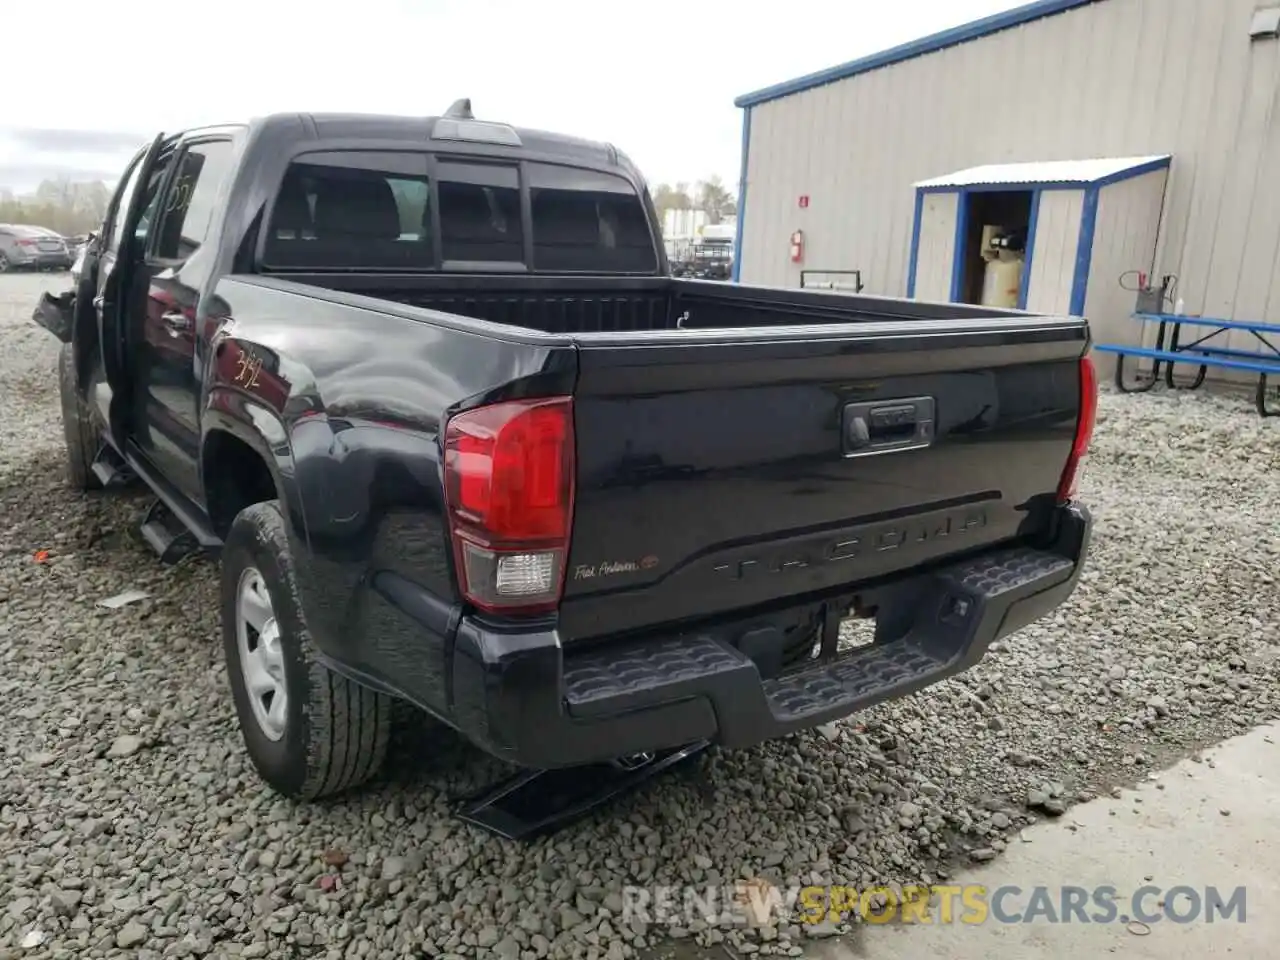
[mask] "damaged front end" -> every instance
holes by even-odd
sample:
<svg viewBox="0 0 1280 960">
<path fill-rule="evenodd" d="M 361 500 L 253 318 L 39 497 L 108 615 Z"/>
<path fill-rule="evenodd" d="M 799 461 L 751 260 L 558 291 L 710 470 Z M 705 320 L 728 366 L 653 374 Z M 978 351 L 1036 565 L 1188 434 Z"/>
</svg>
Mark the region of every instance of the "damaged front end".
<svg viewBox="0 0 1280 960">
<path fill-rule="evenodd" d="M 70 290 L 55 296 L 47 292 L 43 294 L 33 313 L 33 321 L 48 330 L 63 343 L 71 343 L 74 320 L 76 291 Z"/>
</svg>

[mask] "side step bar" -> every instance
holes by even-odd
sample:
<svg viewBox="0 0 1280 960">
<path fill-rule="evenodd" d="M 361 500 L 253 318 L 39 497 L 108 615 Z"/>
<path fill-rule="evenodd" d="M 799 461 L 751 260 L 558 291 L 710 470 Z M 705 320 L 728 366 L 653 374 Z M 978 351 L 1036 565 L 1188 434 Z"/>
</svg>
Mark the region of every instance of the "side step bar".
<svg viewBox="0 0 1280 960">
<path fill-rule="evenodd" d="M 122 456 L 112 449 L 111 456 L 119 458 L 128 470 L 143 480 L 155 495 L 156 499 L 147 510 L 140 528 L 142 538 L 164 563 L 172 563 L 197 550 L 215 550 L 221 547 L 221 542 L 202 513 L 193 512 L 188 501 L 163 477 L 150 468 L 144 457 L 130 444 Z"/>
<path fill-rule="evenodd" d="M 91 467 L 91 471 L 105 490 L 125 486 L 137 479 L 136 473 L 116 451 L 110 444 L 103 443 Z"/>
<path fill-rule="evenodd" d="M 568 825 L 611 800 L 704 751 L 710 745 L 706 740 L 674 749 L 622 758 L 611 762 L 550 770 L 523 771 L 457 803 L 454 814 L 461 820 L 509 840 L 525 840 L 550 833 Z"/>
<path fill-rule="evenodd" d="M 90 469 L 105 489 L 121 487 L 141 478 L 156 496 L 146 511 L 139 530 L 142 539 L 164 563 L 172 563 L 197 550 L 216 550 L 223 545 L 203 515 L 193 512 L 184 497 L 161 476 L 150 469 L 145 460 L 136 450 L 127 447 L 122 454 L 105 438 Z"/>
<path fill-rule="evenodd" d="M 140 533 L 143 539 L 159 557 L 162 563 L 171 564 L 198 550 L 200 545 L 194 536 L 177 520 L 160 499 L 155 499 L 148 508 L 140 527 Z"/>
</svg>

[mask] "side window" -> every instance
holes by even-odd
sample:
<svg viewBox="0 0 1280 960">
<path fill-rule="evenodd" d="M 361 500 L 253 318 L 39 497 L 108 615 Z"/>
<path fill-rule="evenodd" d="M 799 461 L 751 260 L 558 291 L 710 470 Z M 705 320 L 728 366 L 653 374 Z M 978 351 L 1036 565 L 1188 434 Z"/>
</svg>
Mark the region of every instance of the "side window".
<svg viewBox="0 0 1280 960">
<path fill-rule="evenodd" d="M 155 209 L 159 215 L 155 257 L 167 260 L 187 260 L 206 240 L 217 197 L 230 170 L 232 145 L 229 141 L 211 141 L 190 145 L 181 156 L 177 170 L 163 203 Z M 148 224 L 158 222 L 147 216 Z"/>
<path fill-rule="evenodd" d="M 141 154 L 130 167 L 112 208 L 110 225 L 106 234 L 105 249 L 118 252 L 122 238 L 121 233 L 132 199 L 138 188 L 141 175 Z M 172 150 L 161 153 L 148 176 L 144 191 L 145 206 L 140 220 L 135 229 L 134 239 L 141 242 L 140 249 L 144 247 L 150 226 L 154 220 L 159 201 L 159 191 L 172 160 Z"/>
<path fill-rule="evenodd" d="M 264 266 L 298 269 L 433 269 L 435 261 L 434 239 L 431 233 L 430 196 L 426 153 L 379 151 L 334 151 L 302 154 L 289 165 L 269 217 L 263 255 Z"/>
<path fill-rule="evenodd" d="M 155 222 L 160 204 L 160 190 L 173 160 L 173 153 L 169 151 L 159 157 L 148 178 L 144 195 L 144 208 L 134 232 L 134 236 L 139 251 L 144 251 L 152 226 Z"/>
<path fill-rule="evenodd" d="M 112 207 L 111 220 L 105 238 L 105 250 L 117 250 L 120 242 L 120 231 L 140 177 L 143 155 L 140 154 L 134 158 L 118 191 Z"/>
<path fill-rule="evenodd" d="M 437 167 L 442 257 L 444 261 L 524 263 L 523 228 L 521 216 L 519 173 L 516 167 L 494 164 L 468 163 L 441 160 Z"/>
</svg>

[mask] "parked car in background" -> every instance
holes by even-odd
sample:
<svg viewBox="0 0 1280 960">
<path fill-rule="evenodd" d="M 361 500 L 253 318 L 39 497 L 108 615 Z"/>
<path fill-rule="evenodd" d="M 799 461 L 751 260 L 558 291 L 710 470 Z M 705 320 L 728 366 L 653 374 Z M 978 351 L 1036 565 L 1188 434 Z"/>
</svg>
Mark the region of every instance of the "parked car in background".
<svg viewBox="0 0 1280 960">
<path fill-rule="evenodd" d="M 24 225 L 0 224 L 0 273 L 15 269 L 27 269 L 44 270 L 50 269 L 69 270 L 74 262 L 74 256 L 68 248 L 65 238 L 53 231 L 43 227 Z"/>
</svg>

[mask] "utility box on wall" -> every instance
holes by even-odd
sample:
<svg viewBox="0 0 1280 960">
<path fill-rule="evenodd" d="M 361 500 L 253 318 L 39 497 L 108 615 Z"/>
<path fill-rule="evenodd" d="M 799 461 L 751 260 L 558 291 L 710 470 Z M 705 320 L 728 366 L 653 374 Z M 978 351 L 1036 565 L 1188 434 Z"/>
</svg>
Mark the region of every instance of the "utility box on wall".
<svg viewBox="0 0 1280 960">
<path fill-rule="evenodd" d="M 978 167 L 916 183 L 915 217 L 908 269 L 908 296 L 920 299 L 1016 307 L 1039 313 L 1085 315 L 1096 328 L 1122 324 L 1132 308 L 1132 295 L 1116 283 L 1117 278 L 1131 269 L 1151 273 L 1171 156 L 1003 164 Z"/>
</svg>

